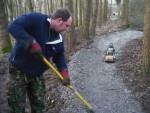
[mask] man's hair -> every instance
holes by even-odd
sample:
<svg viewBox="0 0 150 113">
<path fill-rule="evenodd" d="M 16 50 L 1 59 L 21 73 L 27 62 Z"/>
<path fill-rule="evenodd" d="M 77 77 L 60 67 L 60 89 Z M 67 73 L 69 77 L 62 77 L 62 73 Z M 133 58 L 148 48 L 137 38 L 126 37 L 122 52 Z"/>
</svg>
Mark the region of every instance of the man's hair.
<svg viewBox="0 0 150 113">
<path fill-rule="evenodd" d="M 67 21 L 71 15 L 70 11 L 64 8 L 62 9 L 60 9 L 56 10 L 52 16 L 52 19 L 62 18 L 63 21 Z"/>
</svg>

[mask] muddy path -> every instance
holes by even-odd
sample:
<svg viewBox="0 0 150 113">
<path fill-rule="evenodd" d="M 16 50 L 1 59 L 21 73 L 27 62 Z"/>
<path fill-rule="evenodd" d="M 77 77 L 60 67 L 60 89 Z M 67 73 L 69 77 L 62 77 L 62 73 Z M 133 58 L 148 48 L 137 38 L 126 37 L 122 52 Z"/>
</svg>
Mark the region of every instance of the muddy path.
<svg viewBox="0 0 150 113">
<path fill-rule="evenodd" d="M 130 91 L 124 84 L 121 78 L 117 76 L 116 75 L 116 63 L 112 63 L 112 64 L 104 62 L 104 55 L 105 51 L 110 43 L 112 42 L 113 43 L 116 50 L 118 52 L 117 56 L 118 58 L 120 53 L 121 55 L 121 48 L 126 45 L 128 41 L 142 37 L 143 33 L 142 32 L 129 29 L 118 32 L 116 32 L 108 34 L 101 36 L 96 36 L 96 37 L 93 43 L 87 48 L 82 49 L 75 54 L 72 58 L 71 63 L 70 61 L 69 66 L 73 83 L 75 86 L 79 91 L 89 102 L 93 107 L 95 111 L 95 113 L 144 113 L 142 110 L 140 103 L 136 100 Z M 87 113 L 87 112 L 79 100 L 73 99 L 75 100 L 68 100 L 68 106 L 60 112 L 63 113 Z"/>
</svg>

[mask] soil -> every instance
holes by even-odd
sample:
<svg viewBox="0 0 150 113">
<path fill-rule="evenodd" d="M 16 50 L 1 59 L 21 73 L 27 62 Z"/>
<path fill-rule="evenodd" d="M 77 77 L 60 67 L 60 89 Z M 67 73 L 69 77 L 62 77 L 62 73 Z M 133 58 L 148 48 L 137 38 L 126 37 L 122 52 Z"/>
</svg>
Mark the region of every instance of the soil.
<svg viewBox="0 0 150 113">
<path fill-rule="evenodd" d="M 73 86 L 77 89 L 86 100 L 93 106 L 93 110 L 97 113 L 150 113 L 150 76 L 145 74 L 143 70 L 143 62 L 142 49 L 143 45 L 142 40 L 143 33 L 141 31 L 137 31 L 129 29 L 126 30 L 115 32 L 100 36 L 98 34 L 92 43 L 76 52 L 71 58 L 69 64 L 69 69 Z M 88 110 L 82 103 L 74 94 L 74 93 L 67 88 L 63 86 L 58 78 L 49 71 L 44 74 L 46 81 L 46 87 L 47 91 L 46 98 L 46 104 L 47 106 L 46 113 L 88 113 Z M 9 113 L 9 109 L 8 107 L 6 98 L 8 74 L 8 55 L 6 55 L 0 59 L 0 113 Z M 105 51 L 111 42 L 113 43 L 116 50 L 116 55 L 117 61 L 114 63 L 108 63 L 104 62 L 104 57 Z M 27 103 L 27 112 L 29 112 L 29 108 Z"/>
<path fill-rule="evenodd" d="M 120 62 L 117 63 L 117 68 L 116 73 L 117 71 L 116 75 L 122 78 L 124 83 L 135 97 L 136 100 L 140 102 L 141 105 L 143 110 L 145 113 L 149 113 L 150 111 L 150 76 L 148 74 L 144 73 L 143 56 L 142 52 L 143 46 L 143 44 L 142 39 L 135 39 L 127 43 L 127 45 L 122 48 L 122 53 L 119 57 Z M 120 74 L 117 74 L 118 73 Z"/>
</svg>

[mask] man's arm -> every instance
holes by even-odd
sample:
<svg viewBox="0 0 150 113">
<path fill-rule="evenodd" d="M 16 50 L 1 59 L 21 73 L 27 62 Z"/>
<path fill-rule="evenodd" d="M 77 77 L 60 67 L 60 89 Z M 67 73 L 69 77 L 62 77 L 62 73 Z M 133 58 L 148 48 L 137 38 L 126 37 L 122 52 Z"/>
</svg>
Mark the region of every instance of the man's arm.
<svg viewBox="0 0 150 113">
<path fill-rule="evenodd" d="M 26 50 L 33 42 L 34 40 L 34 37 L 31 36 L 28 32 L 28 31 L 32 30 L 34 26 L 34 22 L 36 21 L 35 18 L 35 13 L 28 13 L 30 14 L 23 15 L 19 17 L 13 22 L 8 26 L 8 32 L 15 38 L 17 42 L 21 43 Z"/>
<path fill-rule="evenodd" d="M 67 66 L 65 58 L 64 52 L 60 52 L 62 53 L 57 53 L 59 54 L 55 55 L 53 59 L 52 59 L 56 66 L 59 71 L 64 78 L 63 84 L 66 85 L 70 85 L 70 78 Z"/>
<path fill-rule="evenodd" d="M 52 59 L 56 66 L 59 71 L 65 69 L 67 69 L 67 66 L 65 57 L 64 52 L 59 52 L 61 53 L 57 53 L 53 58 L 54 59 Z"/>
</svg>

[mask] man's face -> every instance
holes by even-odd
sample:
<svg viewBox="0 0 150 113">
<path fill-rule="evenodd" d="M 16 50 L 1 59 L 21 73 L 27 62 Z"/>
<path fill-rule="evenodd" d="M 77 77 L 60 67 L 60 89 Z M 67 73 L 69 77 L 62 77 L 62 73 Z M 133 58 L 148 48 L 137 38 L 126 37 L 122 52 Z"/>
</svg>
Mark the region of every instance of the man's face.
<svg viewBox="0 0 150 113">
<path fill-rule="evenodd" d="M 70 18 L 66 21 L 64 21 L 60 18 L 54 20 L 54 26 L 53 26 L 56 31 L 59 32 L 67 31 L 71 26 L 73 19 L 72 21 L 72 17 L 68 17 Z"/>
</svg>

